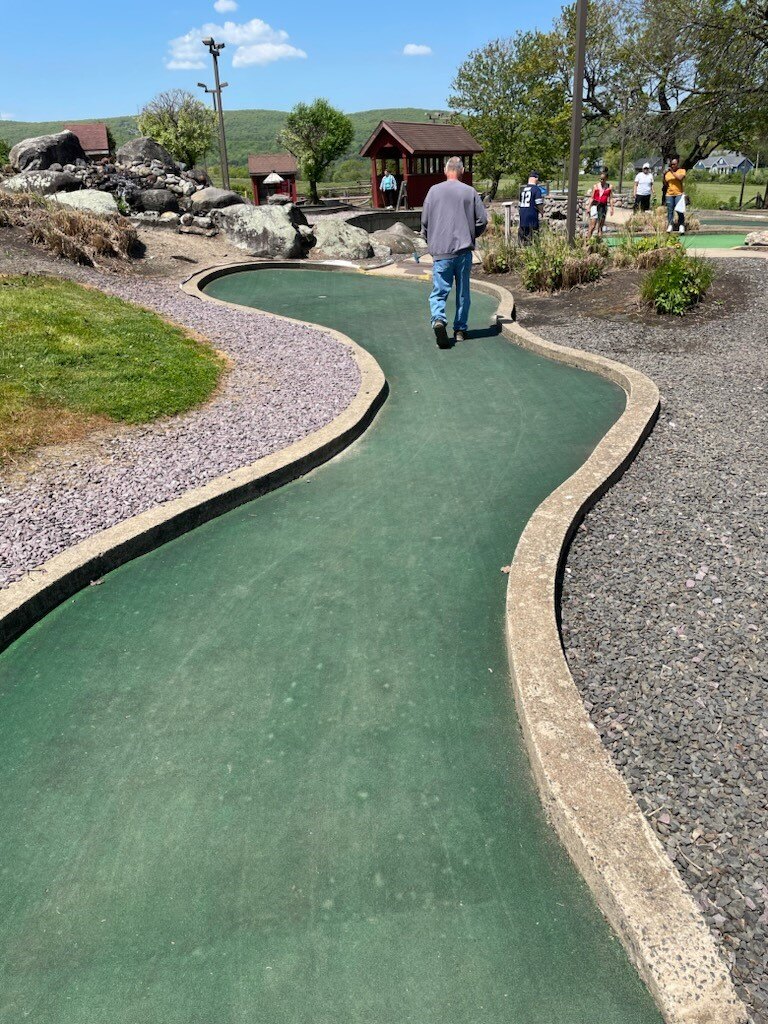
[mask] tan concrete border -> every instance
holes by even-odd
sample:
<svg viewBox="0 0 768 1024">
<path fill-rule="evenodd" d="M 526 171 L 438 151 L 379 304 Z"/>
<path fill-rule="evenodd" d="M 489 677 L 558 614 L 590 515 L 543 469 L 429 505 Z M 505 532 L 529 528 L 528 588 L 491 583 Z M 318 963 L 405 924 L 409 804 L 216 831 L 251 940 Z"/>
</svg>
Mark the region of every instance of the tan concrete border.
<svg viewBox="0 0 768 1024">
<path fill-rule="evenodd" d="M 501 327 L 508 338 L 539 354 L 597 374 L 618 384 L 628 396 L 625 411 L 584 464 L 539 505 L 522 533 L 509 572 L 506 615 L 507 645 L 515 700 L 534 775 L 546 811 L 565 846 L 648 987 L 668 1024 L 744 1024 L 749 1018 L 701 912 L 645 818 L 603 744 L 584 707 L 563 652 L 559 627 L 559 592 L 569 541 L 588 509 L 627 468 L 653 426 L 659 407 L 658 388 L 645 374 L 605 358 L 547 342 L 512 322 Z M 515 314 L 512 294 L 494 284 L 478 283 L 479 289 L 499 296 L 500 311 Z"/>
<path fill-rule="evenodd" d="M 545 809 L 567 849 L 650 990 L 668 1024 L 745 1024 L 748 1017 L 702 916 L 610 758 L 584 708 L 563 653 L 558 624 L 559 585 L 569 540 L 586 511 L 626 468 L 652 428 L 659 406 L 658 389 L 644 374 L 607 359 L 550 343 L 515 325 L 512 293 L 494 284 L 473 281 L 473 286 L 499 299 L 498 317 L 505 337 L 543 356 L 603 376 L 623 388 L 628 398 L 625 411 L 582 466 L 537 508 L 522 534 L 513 559 L 507 591 L 507 644 L 515 699 L 534 774 Z M 366 428 L 384 397 L 386 386 L 381 368 L 366 351 L 340 333 L 320 327 L 351 348 L 361 368 L 361 387 L 351 405 L 329 425 L 287 448 L 100 533 L 52 559 L 0 594 L 0 649 L 64 599 L 105 572 L 224 511 L 299 476 L 341 450 Z M 186 291 L 207 301 L 219 301 L 200 292 L 203 282 L 264 263 L 241 263 L 200 271 L 183 283 Z M 375 273 L 414 281 L 414 276 L 389 266 Z M 308 266 L 299 262 L 268 266 Z"/>
<path fill-rule="evenodd" d="M 346 335 L 319 325 L 310 325 L 331 336 L 350 349 L 360 371 L 361 379 L 358 392 L 346 409 L 325 426 L 285 448 L 216 478 L 176 499 L 163 503 L 100 532 L 56 555 L 0 592 L 0 651 L 59 604 L 104 574 L 213 518 L 307 473 L 343 450 L 365 431 L 386 397 L 387 385 L 381 368 L 371 355 Z M 208 301 L 219 301 L 203 295 L 192 282 L 211 273 L 202 271 L 183 285 L 186 291 Z M 288 318 L 253 310 L 261 315 L 280 320 Z M 234 269 L 251 265 L 240 263 Z M 246 307 L 236 306 L 241 313 Z"/>
<path fill-rule="evenodd" d="M 624 413 L 597 446 L 584 464 L 538 506 L 521 535 L 512 562 L 507 591 L 506 631 L 513 692 L 534 775 L 543 804 L 562 841 L 655 1000 L 667 1024 L 746 1024 L 749 1018 L 699 908 L 645 818 L 589 719 L 563 653 L 559 625 L 560 585 L 569 542 L 587 511 L 627 468 L 655 424 L 660 402 L 657 386 L 645 374 L 607 358 L 551 343 L 515 324 L 515 299 L 507 289 L 487 281 L 473 281 L 473 287 L 498 299 L 497 319 L 504 337 L 542 356 L 601 376 L 622 387 L 627 397 Z M 396 265 L 367 271 L 375 276 L 412 280 L 431 278 Z"/>
</svg>

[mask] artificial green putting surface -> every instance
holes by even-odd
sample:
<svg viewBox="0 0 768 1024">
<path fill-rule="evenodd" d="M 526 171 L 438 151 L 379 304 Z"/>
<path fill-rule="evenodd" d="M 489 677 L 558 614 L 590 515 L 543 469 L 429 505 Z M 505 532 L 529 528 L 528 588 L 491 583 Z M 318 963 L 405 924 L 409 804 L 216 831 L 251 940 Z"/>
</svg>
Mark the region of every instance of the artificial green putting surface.
<svg viewBox="0 0 768 1024">
<path fill-rule="evenodd" d="M 227 276 L 209 287 L 214 295 L 331 325 L 356 338 L 378 358 L 392 388 L 387 402 L 364 437 L 342 456 L 300 481 L 242 507 L 123 567 L 54 611 L 0 656 L 0 1020 L 74 1024 L 209 1024 L 238 1021 L 299 1024 L 659 1024 L 653 1003 L 545 821 L 534 790 L 510 694 L 503 631 L 505 566 L 535 505 L 579 466 L 624 408 L 624 394 L 606 381 L 526 353 L 486 328 L 495 307 L 490 297 L 475 296 L 472 323 L 486 330 L 448 352 L 437 350 L 427 322 L 427 284 L 317 271 L 268 270 Z"/>
<path fill-rule="evenodd" d="M 740 233 L 695 233 L 683 235 L 680 240 L 686 248 L 701 249 L 726 249 L 743 246 L 746 235 L 744 231 Z M 621 240 L 619 236 L 611 236 L 606 239 L 609 245 L 618 245 Z"/>
</svg>

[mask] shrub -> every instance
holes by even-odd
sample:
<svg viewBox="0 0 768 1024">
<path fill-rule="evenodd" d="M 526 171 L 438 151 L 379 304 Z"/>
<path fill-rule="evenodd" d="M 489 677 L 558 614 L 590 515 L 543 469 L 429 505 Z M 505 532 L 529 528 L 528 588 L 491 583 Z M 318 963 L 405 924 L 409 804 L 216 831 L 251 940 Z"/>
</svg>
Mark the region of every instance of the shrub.
<svg viewBox="0 0 768 1024">
<path fill-rule="evenodd" d="M 104 217 L 56 204 L 34 194 L 20 193 L 7 193 L 0 190 L 0 225 L 21 227 L 33 243 L 42 245 L 55 254 L 79 263 L 92 265 L 95 257 L 129 257 L 137 243 L 137 234 L 132 226 L 118 217 Z"/>
<path fill-rule="evenodd" d="M 698 258 L 689 256 L 682 250 L 677 252 L 650 271 L 643 283 L 641 291 L 642 298 L 656 309 L 657 313 L 682 315 L 702 299 L 711 285 L 714 276 L 711 266 Z"/>
<path fill-rule="evenodd" d="M 607 263 L 605 243 L 588 244 L 584 239 L 577 239 L 573 245 L 569 245 L 565 236 L 543 231 L 530 245 L 519 248 L 517 254 L 522 282 L 528 291 L 547 291 L 552 292 L 570 288 L 580 284 L 596 281 L 604 274 Z"/>
<path fill-rule="evenodd" d="M 630 267 L 642 269 L 651 269 L 682 249 L 678 234 L 668 234 L 664 231 L 656 231 L 653 235 L 635 236 L 630 233 L 622 235 L 619 242 L 614 248 L 612 253 L 613 261 L 618 268 Z"/>
<path fill-rule="evenodd" d="M 503 234 L 492 237 L 483 240 L 480 247 L 480 255 L 483 269 L 486 273 L 493 274 L 506 273 L 515 268 L 519 249 L 515 244 L 508 244 L 504 241 Z"/>
</svg>

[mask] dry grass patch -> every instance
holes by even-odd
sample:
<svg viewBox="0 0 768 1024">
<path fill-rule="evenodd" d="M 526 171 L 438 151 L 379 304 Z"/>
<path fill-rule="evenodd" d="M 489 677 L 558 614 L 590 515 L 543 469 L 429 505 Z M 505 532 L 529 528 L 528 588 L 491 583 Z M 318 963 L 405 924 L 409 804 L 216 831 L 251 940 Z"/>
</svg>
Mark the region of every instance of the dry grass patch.
<svg viewBox="0 0 768 1024">
<path fill-rule="evenodd" d="M 65 207 L 30 193 L 10 193 L 0 190 L 0 226 L 13 226 L 23 229 L 32 242 L 43 246 L 56 255 L 82 264 L 93 265 L 96 258 L 128 258 L 138 245 L 138 236 L 133 226 L 118 216 L 106 217 Z"/>
</svg>

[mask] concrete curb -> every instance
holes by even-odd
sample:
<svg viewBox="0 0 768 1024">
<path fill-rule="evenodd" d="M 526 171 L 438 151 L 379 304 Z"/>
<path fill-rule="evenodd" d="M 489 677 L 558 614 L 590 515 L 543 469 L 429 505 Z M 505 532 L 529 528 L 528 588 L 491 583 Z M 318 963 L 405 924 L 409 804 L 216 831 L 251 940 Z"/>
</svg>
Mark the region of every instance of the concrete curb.
<svg viewBox="0 0 768 1024">
<path fill-rule="evenodd" d="M 359 367 L 361 380 L 357 394 L 344 411 L 323 427 L 288 447 L 214 479 L 204 486 L 191 490 L 179 498 L 163 503 L 96 534 L 53 557 L 0 592 L 0 652 L 55 607 L 106 573 L 211 519 L 305 474 L 342 451 L 361 435 L 372 421 L 386 397 L 387 387 L 383 372 L 374 358 L 347 336 L 318 325 L 311 324 L 349 348 Z M 193 282 L 212 273 L 203 271 L 184 283 L 185 290 L 207 301 L 218 301 L 202 294 Z M 280 320 L 290 319 L 259 311 L 253 311 Z M 236 264 L 230 272 L 252 264 Z M 291 321 L 306 326 L 305 321 Z M 241 312 L 248 307 L 236 306 Z"/>
<path fill-rule="evenodd" d="M 627 394 L 627 408 L 585 463 L 538 507 L 523 531 L 509 573 L 506 614 L 507 644 L 515 700 L 534 775 L 544 807 L 565 846 L 648 987 L 668 1024 L 745 1024 L 750 1018 L 736 991 L 705 920 L 618 771 L 587 714 L 563 653 L 559 627 L 560 584 L 570 539 L 589 508 L 626 470 L 654 425 L 660 404 L 657 386 L 641 372 L 602 357 L 548 342 L 508 321 L 501 328 L 508 338 L 539 354 L 597 374 L 618 384 Z M 514 315 L 514 296 L 499 286 L 477 281 L 478 289 L 499 296 L 500 312 Z"/>
</svg>

